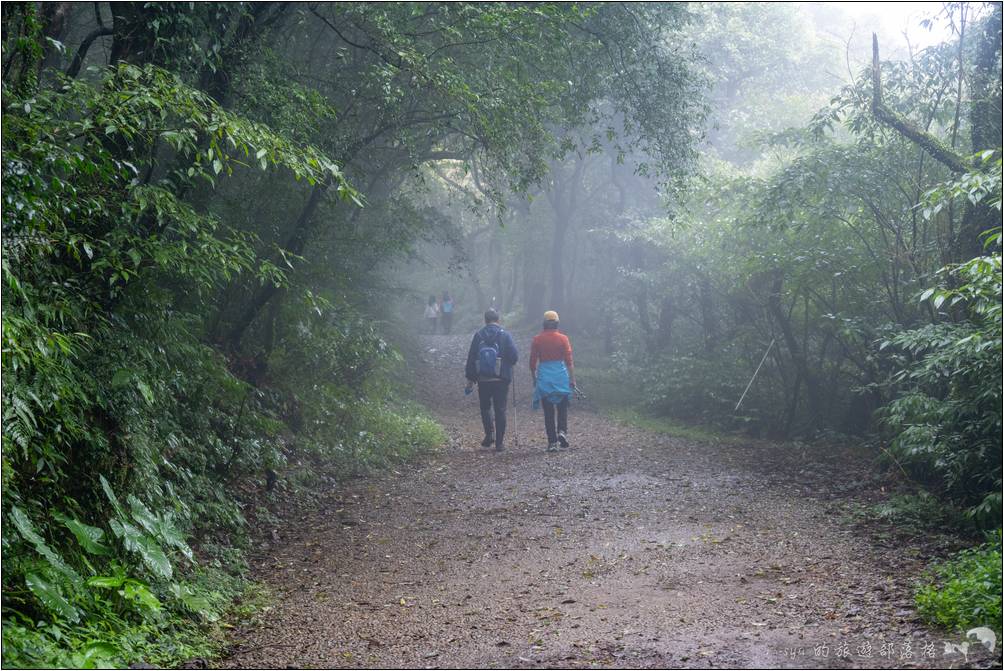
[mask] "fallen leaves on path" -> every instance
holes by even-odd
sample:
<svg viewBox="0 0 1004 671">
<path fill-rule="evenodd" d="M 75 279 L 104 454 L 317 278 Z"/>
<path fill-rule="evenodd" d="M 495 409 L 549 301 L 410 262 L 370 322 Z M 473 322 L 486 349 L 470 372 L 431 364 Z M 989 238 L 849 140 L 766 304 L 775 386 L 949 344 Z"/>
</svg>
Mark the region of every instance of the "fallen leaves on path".
<svg viewBox="0 0 1004 671">
<path fill-rule="evenodd" d="M 832 453 L 816 464 L 768 443 L 693 443 L 620 425 L 575 405 L 569 416 L 573 449 L 545 454 L 541 416 L 529 410 L 530 388 L 517 388 L 519 449 L 512 443 L 501 453 L 480 450 L 476 396 L 464 397 L 461 365 L 468 342 L 465 337 L 430 336 L 421 370 L 423 399 L 450 433 L 446 449 L 433 459 L 344 484 L 313 510 L 287 510 L 282 527 L 255 562 L 256 577 L 274 586 L 278 599 L 257 625 L 238 626 L 228 664 L 247 667 L 665 667 L 669 666 L 854 667 L 943 666 L 943 658 L 862 655 L 863 645 L 942 643 L 938 634 L 925 629 L 915 620 L 909 589 L 923 553 L 877 546 L 831 513 L 830 502 L 854 494 L 845 483 L 867 481 L 867 465 L 846 454 Z"/>
</svg>

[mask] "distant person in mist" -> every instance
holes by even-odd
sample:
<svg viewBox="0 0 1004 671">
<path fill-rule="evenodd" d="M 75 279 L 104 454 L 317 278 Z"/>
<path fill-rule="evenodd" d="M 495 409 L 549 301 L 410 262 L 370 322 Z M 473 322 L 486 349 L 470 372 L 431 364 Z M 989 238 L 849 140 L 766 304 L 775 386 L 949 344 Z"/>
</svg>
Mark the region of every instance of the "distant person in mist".
<svg viewBox="0 0 1004 671">
<path fill-rule="evenodd" d="M 559 331 L 559 316 L 554 310 L 545 311 L 541 332 L 533 338 L 530 355 L 529 364 L 531 375 L 534 382 L 534 392 L 532 404 L 535 410 L 542 405 L 544 410 L 545 428 L 548 441 L 547 452 L 557 451 L 559 445 L 563 448 L 569 447 L 567 417 L 569 400 L 575 387 L 572 349 L 568 337 Z"/>
<path fill-rule="evenodd" d="M 465 369 L 468 393 L 477 383 L 481 417 L 485 435 L 481 443 L 482 448 L 494 445 L 497 451 L 502 450 L 506 427 L 507 396 L 512 378 L 512 370 L 518 359 L 518 352 L 512 336 L 499 325 L 499 313 L 492 308 L 484 313 L 485 326 L 474 334 L 468 354 Z"/>
<path fill-rule="evenodd" d="M 438 306 L 435 295 L 430 295 L 425 310 L 425 317 L 429 326 L 431 334 L 436 334 L 437 330 L 437 322 L 439 314 L 439 306 Z"/>
<path fill-rule="evenodd" d="M 441 306 L 441 312 L 443 333 L 449 335 L 451 331 L 454 307 L 453 301 L 448 291 L 444 291 L 442 295 Z"/>
</svg>

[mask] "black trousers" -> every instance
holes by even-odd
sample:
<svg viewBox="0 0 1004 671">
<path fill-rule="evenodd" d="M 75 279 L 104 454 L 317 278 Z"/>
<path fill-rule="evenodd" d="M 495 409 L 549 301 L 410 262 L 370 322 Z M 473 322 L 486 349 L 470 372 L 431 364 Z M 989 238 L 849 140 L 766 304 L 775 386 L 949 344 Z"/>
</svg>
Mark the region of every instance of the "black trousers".
<svg viewBox="0 0 1004 671">
<path fill-rule="evenodd" d="M 506 416 L 509 381 L 505 380 L 498 380 L 478 382 L 478 391 L 481 414 L 485 435 L 490 437 L 494 436 L 496 446 L 501 446 L 506 429 Z M 492 411 L 494 406 L 494 418 Z"/>
<path fill-rule="evenodd" d="M 545 399 L 541 399 L 541 403 L 543 407 L 545 423 L 545 427 L 549 444 L 558 442 L 557 435 L 558 432 L 567 432 L 567 424 L 568 398 L 566 397 L 557 405 L 551 403 Z M 557 426 L 555 426 L 555 410 L 557 410 Z"/>
</svg>

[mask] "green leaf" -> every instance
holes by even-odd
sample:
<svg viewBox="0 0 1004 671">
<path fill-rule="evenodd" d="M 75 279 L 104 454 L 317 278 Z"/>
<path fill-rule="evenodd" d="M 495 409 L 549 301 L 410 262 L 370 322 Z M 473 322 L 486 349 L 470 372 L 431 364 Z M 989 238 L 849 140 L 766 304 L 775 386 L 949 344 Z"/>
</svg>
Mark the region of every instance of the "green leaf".
<svg viewBox="0 0 1004 671">
<path fill-rule="evenodd" d="M 36 574 L 30 573 L 25 576 L 26 586 L 49 611 L 70 622 L 77 623 L 80 618 L 79 612 L 62 594 L 58 586 L 47 582 Z"/>
<path fill-rule="evenodd" d="M 87 580 L 87 585 L 89 586 L 108 589 L 113 589 L 121 587 L 125 583 L 126 579 L 124 576 L 96 576 Z"/>
<path fill-rule="evenodd" d="M 115 658 L 120 654 L 118 649 L 112 644 L 105 642 L 96 642 L 88 645 L 83 654 L 83 658 L 86 663 L 84 667 L 95 668 L 113 668 Z"/>
<path fill-rule="evenodd" d="M 111 386 L 115 388 L 125 386 L 130 381 L 133 375 L 133 371 L 125 368 L 120 368 L 115 373 L 111 381 Z"/>
<path fill-rule="evenodd" d="M 131 494 L 127 499 L 130 506 L 133 519 L 137 521 L 147 532 L 154 536 L 158 535 L 158 528 L 157 520 L 153 513 L 149 510 L 143 502 Z"/>
<path fill-rule="evenodd" d="M 171 588 L 172 593 L 190 610 L 201 615 L 207 620 L 211 622 L 216 621 L 219 617 L 217 613 L 213 611 L 212 606 L 208 598 L 203 594 L 196 591 L 191 586 L 172 583 Z"/>
<path fill-rule="evenodd" d="M 23 538 L 32 544 L 38 553 L 47 559 L 51 566 L 73 580 L 80 580 L 79 575 L 54 551 L 48 546 L 44 540 L 36 531 L 31 521 L 23 511 L 16 506 L 12 506 L 9 515 L 11 520 Z"/>
<path fill-rule="evenodd" d="M 153 404 L 155 399 L 154 393 L 150 387 L 147 383 L 141 380 L 137 380 L 136 385 L 138 389 L 148 404 Z"/>
<path fill-rule="evenodd" d="M 133 518 L 150 534 L 162 543 L 176 548 L 182 552 L 188 560 L 193 560 L 193 553 L 189 545 L 185 542 L 183 534 L 175 527 L 171 518 L 166 514 L 153 514 L 143 502 L 134 496 L 130 496 L 127 500 L 131 508 Z"/>
<path fill-rule="evenodd" d="M 154 575 L 169 579 L 172 575 L 172 567 L 169 559 L 157 542 L 129 523 L 114 519 L 109 522 L 114 533 L 122 539 L 125 550 L 139 554 L 143 562 Z"/>
<path fill-rule="evenodd" d="M 132 579 L 126 581 L 122 594 L 127 599 L 135 601 L 147 608 L 154 611 L 159 611 L 161 608 L 161 603 L 153 593 L 142 583 Z"/>
<path fill-rule="evenodd" d="M 107 498 L 108 498 L 118 516 L 125 517 L 125 512 L 104 475 L 99 475 L 99 480 Z"/>
<path fill-rule="evenodd" d="M 55 513 L 54 517 L 59 520 L 73 533 L 81 547 L 90 554 L 99 555 L 108 555 L 111 550 L 100 542 L 104 535 L 104 531 L 100 528 L 85 524 L 75 519 L 69 518 Z"/>
</svg>

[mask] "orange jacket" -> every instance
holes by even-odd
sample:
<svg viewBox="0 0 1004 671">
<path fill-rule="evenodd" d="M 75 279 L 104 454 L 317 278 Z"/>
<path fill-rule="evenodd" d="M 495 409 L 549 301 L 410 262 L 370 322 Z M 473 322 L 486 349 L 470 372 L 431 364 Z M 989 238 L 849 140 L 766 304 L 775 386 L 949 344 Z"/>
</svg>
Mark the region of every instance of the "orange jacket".
<svg viewBox="0 0 1004 671">
<path fill-rule="evenodd" d="M 529 363 L 531 373 L 535 377 L 538 361 L 564 360 L 569 373 L 570 379 L 574 379 L 572 349 L 568 337 L 555 329 L 545 329 L 533 338 L 531 348 Z"/>
</svg>

